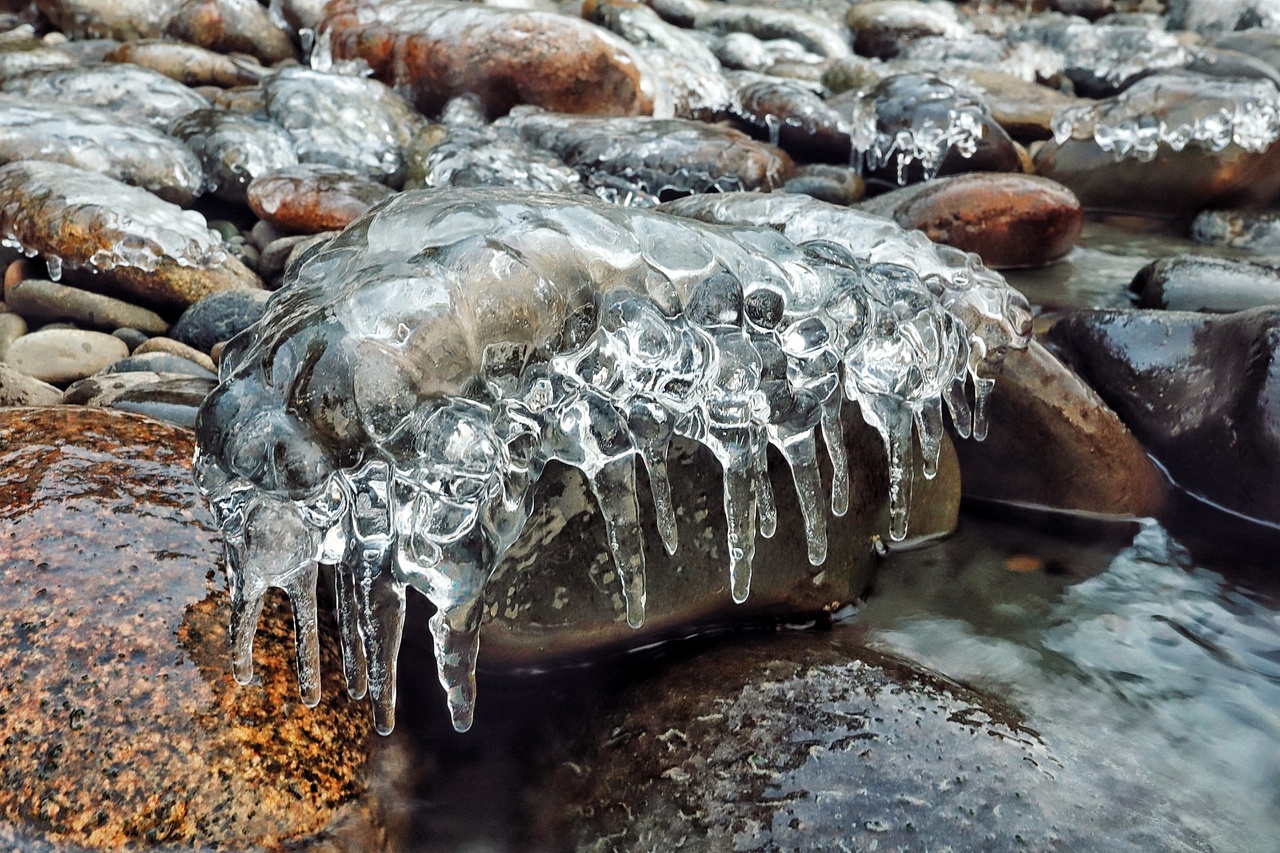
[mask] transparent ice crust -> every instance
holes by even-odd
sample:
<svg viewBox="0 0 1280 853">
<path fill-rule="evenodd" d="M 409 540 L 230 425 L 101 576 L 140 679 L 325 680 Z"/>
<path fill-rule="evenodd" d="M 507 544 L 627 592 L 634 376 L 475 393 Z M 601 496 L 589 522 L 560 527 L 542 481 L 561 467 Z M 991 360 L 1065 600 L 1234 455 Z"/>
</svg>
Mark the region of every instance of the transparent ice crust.
<svg viewBox="0 0 1280 853">
<path fill-rule="evenodd" d="M 1007 36 L 1011 42 L 1028 41 L 1041 44 L 1061 54 L 1063 71 L 1079 86 L 1094 88 L 1101 86 L 1114 92 L 1138 76 L 1162 69 L 1181 68 L 1193 59 L 1194 53 L 1185 47 L 1177 34 L 1136 24 L 1092 24 L 1081 18 L 1050 14 L 1031 19 L 1009 29 Z"/>
<path fill-rule="evenodd" d="M 851 138 L 851 166 L 866 174 L 892 166 L 894 178 L 899 185 L 907 184 L 909 166 L 919 163 L 926 181 L 936 175 L 946 157 L 953 151 L 966 159 L 975 155 L 990 111 L 973 92 L 953 85 L 931 74 L 910 72 L 893 74 L 879 80 L 864 92 L 842 95 L 842 110 L 848 115 L 845 127 Z"/>
<path fill-rule="evenodd" d="M 421 117 L 393 90 L 378 81 L 357 76 L 293 67 L 281 69 L 263 81 L 267 114 L 292 136 L 299 161 L 336 166 L 396 186 L 403 182 L 405 174 L 404 150 L 423 124 Z"/>
<path fill-rule="evenodd" d="M 224 351 L 219 384 L 198 412 L 196 476 L 225 533 L 232 597 L 236 678 L 249 679 L 253 630 L 267 588 L 281 587 L 294 602 L 302 698 L 316 702 L 314 587 L 318 564 L 334 564 L 346 683 L 352 696 L 370 695 L 378 730 L 394 726 L 396 664 L 408 587 L 430 599 L 438 671 L 457 730 L 471 726 L 483 587 L 532 514 L 533 487 L 551 459 L 581 470 L 600 507 L 631 626 L 643 623 L 645 607 L 645 532 L 640 525 L 636 464 L 648 469 L 661 544 L 674 554 L 680 541 L 665 465 L 674 435 L 703 444 L 722 464 L 731 596 L 741 603 L 749 594 L 756 535 L 773 536 L 777 521 L 767 470 L 767 447 L 779 449 L 793 473 L 814 566 L 826 560 L 826 503 L 821 494 L 816 437 L 821 430 L 833 464 L 832 514 L 842 516 L 849 506 L 849 480 L 839 416 L 841 403 L 854 400 L 885 439 L 891 468 L 891 537 L 905 537 L 912 424 L 918 432 L 931 477 L 942 439 L 941 403 L 973 367 L 974 339 L 915 268 L 862 258 L 839 239 L 798 243 L 771 227 L 725 226 L 559 194 L 487 189 L 437 189 L 402 193 L 379 205 L 291 268 L 260 322 L 232 340 Z M 985 273 L 967 266 L 947 273 L 953 291 L 994 289 L 998 277 L 960 284 Z M 884 230 L 884 242 L 899 240 L 902 260 L 928 253 L 900 231 Z M 931 254 L 919 264 L 938 273 L 946 263 Z"/>
<path fill-rule="evenodd" d="M 643 117 L 608 118 L 554 114 L 532 106 L 519 106 L 493 124 L 514 131 L 525 143 L 552 153 L 577 170 L 589 187 L 605 200 L 632 206 L 651 206 L 666 193 L 682 194 L 779 188 L 786 179 L 791 161 L 775 149 L 767 148 L 739 131 L 692 120 Z"/>
<path fill-rule="evenodd" d="M 145 191 L 100 174 L 59 163 L 33 160 L 12 163 L 0 168 L 0 244 L 33 256 L 39 253 L 46 261 L 51 279 L 58 280 L 64 266 L 98 272 L 126 266 L 153 271 L 163 264 L 208 268 L 222 263 L 227 256 L 220 235 L 208 228 L 205 218 L 197 212 L 184 210 Z M 48 235 L 87 234 L 79 255 L 63 257 L 48 251 Z"/>
<path fill-rule="evenodd" d="M 1176 152 L 1191 147 L 1217 152 L 1233 144 L 1251 153 L 1262 153 L 1280 137 L 1280 92 L 1270 80 L 1213 78 L 1183 73 L 1166 73 L 1146 77 L 1111 99 L 1065 109 L 1053 117 L 1052 125 L 1055 139 L 1060 145 L 1071 139 L 1092 140 L 1104 151 L 1112 153 L 1117 162 L 1129 157 L 1150 162 L 1163 146 Z"/>
<path fill-rule="evenodd" d="M 130 123 L 143 123 L 160 132 L 166 131 L 172 122 L 193 111 L 210 107 L 208 99 L 189 87 L 154 70 L 129 63 L 92 63 L 73 67 L 38 69 L 0 81 L 0 90 L 7 94 L 24 97 L 36 103 L 54 103 L 98 108 Z"/>
<path fill-rule="evenodd" d="M 298 163 L 292 139 L 286 131 L 274 122 L 226 110 L 211 108 L 194 111 L 174 122 L 169 133 L 187 144 L 200 159 L 206 174 L 205 190 L 228 200 L 244 202 L 248 185 L 254 178 Z"/>
<path fill-rule="evenodd" d="M 53 161 L 100 173 L 139 186 L 175 203 L 187 203 L 199 195 L 205 177 L 198 158 L 181 143 L 166 134 L 146 126 L 139 126 L 99 109 L 63 104 L 56 100 L 47 100 L 0 94 L 0 161 L 35 160 Z"/>
</svg>

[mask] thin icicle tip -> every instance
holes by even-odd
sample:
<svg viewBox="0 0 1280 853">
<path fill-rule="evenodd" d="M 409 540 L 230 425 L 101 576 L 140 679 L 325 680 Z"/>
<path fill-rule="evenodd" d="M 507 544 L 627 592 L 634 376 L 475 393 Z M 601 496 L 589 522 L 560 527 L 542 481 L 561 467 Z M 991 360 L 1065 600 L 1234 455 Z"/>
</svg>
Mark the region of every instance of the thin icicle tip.
<svg viewBox="0 0 1280 853">
<path fill-rule="evenodd" d="M 851 496 L 839 409 L 852 400 L 884 438 L 890 461 L 891 537 L 907 535 L 913 426 L 931 476 L 942 439 L 941 397 L 972 430 L 962 385 L 976 364 L 973 353 L 1008 345 L 997 332 L 968 330 L 917 270 L 896 263 L 869 262 L 838 242 L 795 241 L 768 227 L 725 227 L 572 197 L 483 190 L 438 191 L 395 195 L 294 268 L 260 323 L 231 342 L 224 353 L 221 384 L 202 406 L 197 424 L 196 478 L 225 534 L 232 601 L 233 668 L 238 681 L 250 679 L 253 635 L 266 590 L 281 587 L 294 605 L 300 690 L 306 704 L 320 699 L 314 589 L 320 564 L 333 565 L 345 681 L 352 697 L 369 696 L 380 733 L 394 727 L 396 668 L 409 586 L 437 608 L 431 624 L 438 673 L 456 729 L 472 724 L 484 587 L 532 514 L 534 486 L 550 460 L 580 469 L 596 499 L 630 623 L 639 628 L 646 609 L 645 546 L 637 488 L 637 461 L 648 469 L 660 540 L 674 554 L 680 541 L 665 464 L 676 435 L 704 445 L 722 465 L 730 595 L 739 603 L 749 596 L 756 535 L 772 536 L 778 524 L 765 451 L 777 447 L 792 471 L 813 566 L 826 560 L 827 504 L 822 495 L 815 436 L 821 430 L 833 467 L 830 513 L 844 515 Z M 957 271 L 946 280 L 971 296 L 996 292 L 993 283 L 960 285 Z"/>
</svg>

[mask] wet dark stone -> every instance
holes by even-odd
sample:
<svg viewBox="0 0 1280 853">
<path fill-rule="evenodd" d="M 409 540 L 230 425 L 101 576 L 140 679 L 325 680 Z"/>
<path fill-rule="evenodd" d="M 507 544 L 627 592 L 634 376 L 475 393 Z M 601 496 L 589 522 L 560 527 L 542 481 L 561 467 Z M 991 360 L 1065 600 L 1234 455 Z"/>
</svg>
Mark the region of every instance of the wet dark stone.
<svg viewBox="0 0 1280 853">
<path fill-rule="evenodd" d="M 1035 176 L 1005 173 L 970 173 L 924 182 L 883 194 L 860 204 L 864 210 L 894 219 L 902 228 L 922 230 L 932 241 L 979 254 L 988 266 L 996 269 L 1041 266 L 1063 258 L 1074 246 L 1083 226 L 1084 210 L 1070 190 L 1050 180 Z"/>
<path fill-rule="evenodd" d="M 436 115 L 448 100 L 466 92 L 479 96 L 491 116 L 502 115 L 517 104 L 533 104 L 553 111 L 603 115 L 648 115 L 654 111 L 655 84 L 635 50 L 620 38 L 579 18 L 553 13 L 415 0 L 335 0 L 320 31 L 330 39 L 334 59 L 363 58 L 373 68 L 375 76 L 390 85 L 409 87 L 414 105 L 425 115 Z"/>
<path fill-rule="evenodd" d="M 814 198 L 834 204 L 849 205 L 859 200 L 865 193 L 865 183 L 860 175 L 854 169 L 826 164 L 813 164 L 797 168 L 796 175 L 784 184 L 783 191 L 806 194 Z"/>
<path fill-rule="evenodd" d="M 643 628 L 629 628 L 597 504 L 580 472 L 552 465 L 538 486 L 534 512 L 523 535 L 508 552 L 486 589 L 481 665 L 535 667 L 557 660 L 640 646 L 689 631 L 691 626 L 723 625 L 770 618 L 808 616 L 852 601 L 867 590 L 876 561 L 875 545 L 888 531 L 887 467 L 881 438 L 847 406 L 843 424 L 850 461 L 851 505 L 847 515 L 838 519 L 825 510 L 829 548 L 825 564 L 815 567 L 807 563 L 805 535 L 790 473 L 781 457 L 771 457 L 770 473 L 778 511 L 778 526 L 774 538 L 757 538 L 750 596 L 744 604 L 732 603 L 719 465 L 708 451 L 677 438 L 668 462 L 680 540 L 676 554 L 669 555 L 655 537 L 646 536 L 647 606 Z M 950 533 L 956 523 L 960 485 L 954 452 L 947 441 L 935 479 L 925 480 L 917 459 L 912 481 L 909 538 L 918 543 Z M 656 525 L 650 501 L 641 499 L 641 528 L 650 532 Z M 830 497 L 829 469 L 823 465 L 824 508 Z M 430 652 L 423 646 L 419 659 L 430 660 Z"/>
<path fill-rule="evenodd" d="M 302 164 L 297 166 L 273 171 L 256 178 L 248 187 L 247 195 L 250 208 L 261 218 L 281 228 L 294 232 L 315 233 L 343 228 L 375 204 L 392 195 L 393 191 L 383 184 L 336 167 L 313 164 Z"/>
<path fill-rule="evenodd" d="M 1081 103 L 1081 99 L 1072 97 L 1048 86 L 1026 81 L 1014 76 L 996 71 L 964 69 L 955 73 L 983 94 L 983 101 L 990 109 L 994 119 L 1012 138 L 1022 143 L 1050 139 L 1053 134 L 1051 123 L 1053 116 L 1061 110 Z"/>
<path fill-rule="evenodd" d="M 967 114 L 980 136 L 971 155 L 967 157 L 955 146 L 951 146 L 937 165 L 937 176 L 968 172 L 1019 172 L 1023 170 L 1018 147 L 994 119 L 986 106 L 942 80 L 927 74 L 910 73 L 891 76 L 880 81 L 863 97 L 852 91 L 831 99 L 828 104 L 855 125 L 864 121 L 865 102 L 869 102 L 875 113 L 877 134 L 885 141 L 885 147 L 900 134 L 912 132 L 925 127 L 949 128 L 959 114 Z M 926 178 L 925 168 L 915 159 L 899 171 L 895 156 L 886 164 L 875 164 L 865 172 L 869 184 L 874 180 L 880 184 L 894 186 L 920 182 Z"/>
<path fill-rule="evenodd" d="M 1105 402 L 1072 371 L 1034 340 L 1028 349 L 1009 352 L 990 398 L 990 427 L 985 441 L 956 441 L 956 449 L 961 465 L 963 494 L 967 497 L 1081 513 L 1130 517 L 1154 517 L 1165 503 L 1166 481 L 1135 438 Z"/>
<path fill-rule="evenodd" d="M 1194 850 L 1198 841 L 1140 781 L 1109 777 L 1086 762 L 1068 762 L 999 701 L 860 645 L 853 626 L 837 626 L 833 631 L 741 637 L 713 651 L 667 667 L 624 690 L 603 713 L 586 718 L 583 740 L 551 754 L 552 772 L 533 789 L 534 845 L 563 845 L 579 851 L 668 850 L 870 850 L 1099 851 Z"/>
<path fill-rule="evenodd" d="M 216 384 L 216 379 L 166 372 L 157 372 L 135 369 L 121 373 L 107 373 L 103 371 L 72 384 L 63 395 L 61 403 L 110 408 L 145 416 L 185 429 L 194 429 L 199 405 Z"/>
<path fill-rule="evenodd" d="M 272 599 L 259 628 L 255 684 L 240 688 L 230 677 L 226 628 L 229 616 L 216 529 L 190 478 L 191 433 L 138 416 L 92 408 L 59 407 L 0 411 L 0 569 L 7 590 L 0 611 L 0 704 L 0 845 L 33 853 L 118 847 L 353 851 L 386 849 L 396 801 L 381 768 L 396 755 L 396 746 L 375 736 L 366 710 L 331 682 L 320 706 L 310 711 L 299 704 L 292 660 L 290 618 L 282 599 Z M 339 670 L 335 630 L 322 631 L 323 672 Z"/>
<path fill-rule="evenodd" d="M 212 294 L 201 300 L 185 311 L 171 331 L 171 337 L 207 353 L 215 343 L 228 340 L 258 320 L 262 315 L 268 294 L 264 291 L 252 291 L 236 290 Z"/>
<path fill-rule="evenodd" d="M 1280 269 L 1262 263 L 1204 256 L 1176 256 L 1159 259 L 1142 268 L 1130 284 L 1130 289 L 1136 294 L 1138 307 L 1224 314 L 1258 307 L 1280 305 Z"/>
<path fill-rule="evenodd" d="M 1047 336 L 1063 357 L 1099 394 L 1184 489 L 1238 513 L 1271 522 L 1280 521 L 1280 491 L 1274 486 L 1280 477 L 1280 372 L 1276 368 L 1277 348 L 1280 344 L 1280 308 L 1260 308 L 1223 316 L 1174 311 L 1094 310 L 1072 312 L 1053 326 Z"/>
<path fill-rule="evenodd" d="M 841 113 L 829 107 L 819 95 L 802 85 L 762 75 L 741 73 L 733 76 L 736 114 L 750 124 L 758 135 L 805 159 L 849 163 L 850 142 Z"/>
<path fill-rule="evenodd" d="M 874 0 L 853 5 L 845 16 L 845 22 L 853 34 L 853 49 L 862 56 L 884 59 L 895 57 L 906 44 L 916 39 L 932 36 L 956 38 L 964 35 L 965 31 L 947 7 L 938 8 L 911 0 Z"/>
<path fill-rule="evenodd" d="M 190 360 L 176 354 L 156 351 L 152 351 L 126 357 L 117 361 L 100 371 L 94 376 L 102 376 L 134 372 L 171 373 L 216 380 L 216 374 Z M 66 402 L 84 402 L 78 400 Z"/>
</svg>

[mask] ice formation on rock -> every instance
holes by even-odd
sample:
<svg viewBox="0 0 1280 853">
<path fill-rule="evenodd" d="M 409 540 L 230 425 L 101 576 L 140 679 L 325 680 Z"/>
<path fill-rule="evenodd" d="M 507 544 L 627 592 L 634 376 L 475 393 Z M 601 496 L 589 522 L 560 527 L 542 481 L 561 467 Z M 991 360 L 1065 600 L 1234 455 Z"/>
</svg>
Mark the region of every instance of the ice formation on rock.
<svg viewBox="0 0 1280 853">
<path fill-rule="evenodd" d="M 1006 316 L 985 318 L 981 297 L 968 304 L 988 324 L 968 331 L 914 268 L 858 254 L 850 241 L 818 233 L 802 244 L 769 227 L 724 226 L 558 194 L 448 189 L 400 193 L 297 262 L 259 323 L 231 341 L 224 352 L 220 384 L 198 413 L 196 476 L 225 534 L 233 604 L 234 673 L 242 683 L 251 677 L 252 638 L 266 589 L 280 587 L 293 600 L 303 701 L 319 701 L 315 590 L 318 564 L 334 564 L 346 684 L 353 697 L 369 693 L 380 732 L 394 725 L 395 671 L 408 586 L 424 594 L 437 608 L 431 620 L 438 670 L 456 729 L 471 726 L 483 588 L 531 515 L 535 482 L 552 459 L 581 470 L 599 504 L 632 626 L 642 623 L 645 607 L 645 555 L 637 492 L 637 460 L 649 473 L 661 542 L 673 554 L 680 541 L 664 463 L 673 435 L 703 444 L 722 464 L 732 597 L 747 599 L 756 535 L 772 536 L 777 523 L 765 449 L 778 448 L 792 470 L 814 565 L 826 557 L 826 508 L 820 495 L 816 435 L 821 430 L 834 467 L 831 512 L 845 514 L 850 484 L 838 414 L 843 401 L 856 401 L 891 446 L 892 537 L 906 534 L 906 461 L 914 422 L 931 473 L 942 441 L 941 398 L 964 410 L 962 384 L 973 350 L 1025 344 L 1021 304 L 1004 294 Z M 921 263 L 949 270 L 937 292 L 963 292 L 974 265 L 933 254 Z M 998 276 L 971 286 L 984 294 L 997 289 Z M 1011 338 L 991 333 L 1001 322 L 1018 328 Z M 923 248 L 905 242 L 900 257 L 910 259 Z"/>
<path fill-rule="evenodd" d="M 1054 139 L 1061 145 L 1070 139 L 1093 139 L 1102 150 L 1112 153 L 1117 162 L 1129 156 L 1146 162 L 1154 158 L 1162 145 L 1179 152 L 1190 145 L 1218 152 L 1233 144 L 1251 153 L 1261 153 L 1280 138 L 1280 92 L 1272 81 L 1212 78 L 1182 73 L 1169 73 L 1143 78 L 1112 99 L 1065 109 L 1053 118 Z"/>
</svg>

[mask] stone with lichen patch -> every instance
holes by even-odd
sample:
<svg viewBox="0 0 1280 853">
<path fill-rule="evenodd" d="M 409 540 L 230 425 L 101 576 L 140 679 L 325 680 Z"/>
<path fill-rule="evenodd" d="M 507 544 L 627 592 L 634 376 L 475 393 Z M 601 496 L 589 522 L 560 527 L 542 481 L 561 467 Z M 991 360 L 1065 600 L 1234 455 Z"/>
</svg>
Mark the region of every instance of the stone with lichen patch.
<svg viewBox="0 0 1280 853">
<path fill-rule="evenodd" d="M 0 612 L 0 768 L 0 846 L 26 850 L 111 849 L 134 844 L 230 849 L 279 850 L 324 843 L 324 850 L 384 850 L 394 798 L 381 788 L 381 767 L 394 758 L 397 744 L 376 739 L 366 709 L 329 681 L 321 706 L 309 711 L 298 701 L 287 605 L 272 600 L 260 625 L 255 684 L 239 688 L 230 677 L 227 638 L 229 609 L 219 566 L 220 538 L 190 479 L 191 433 L 141 417 L 86 408 L 8 409 L 0 414 L 0 565 L 6 594 Z M 332 632 L 322 646 L 326 673 L 340 670 Z"/>
</svg>

